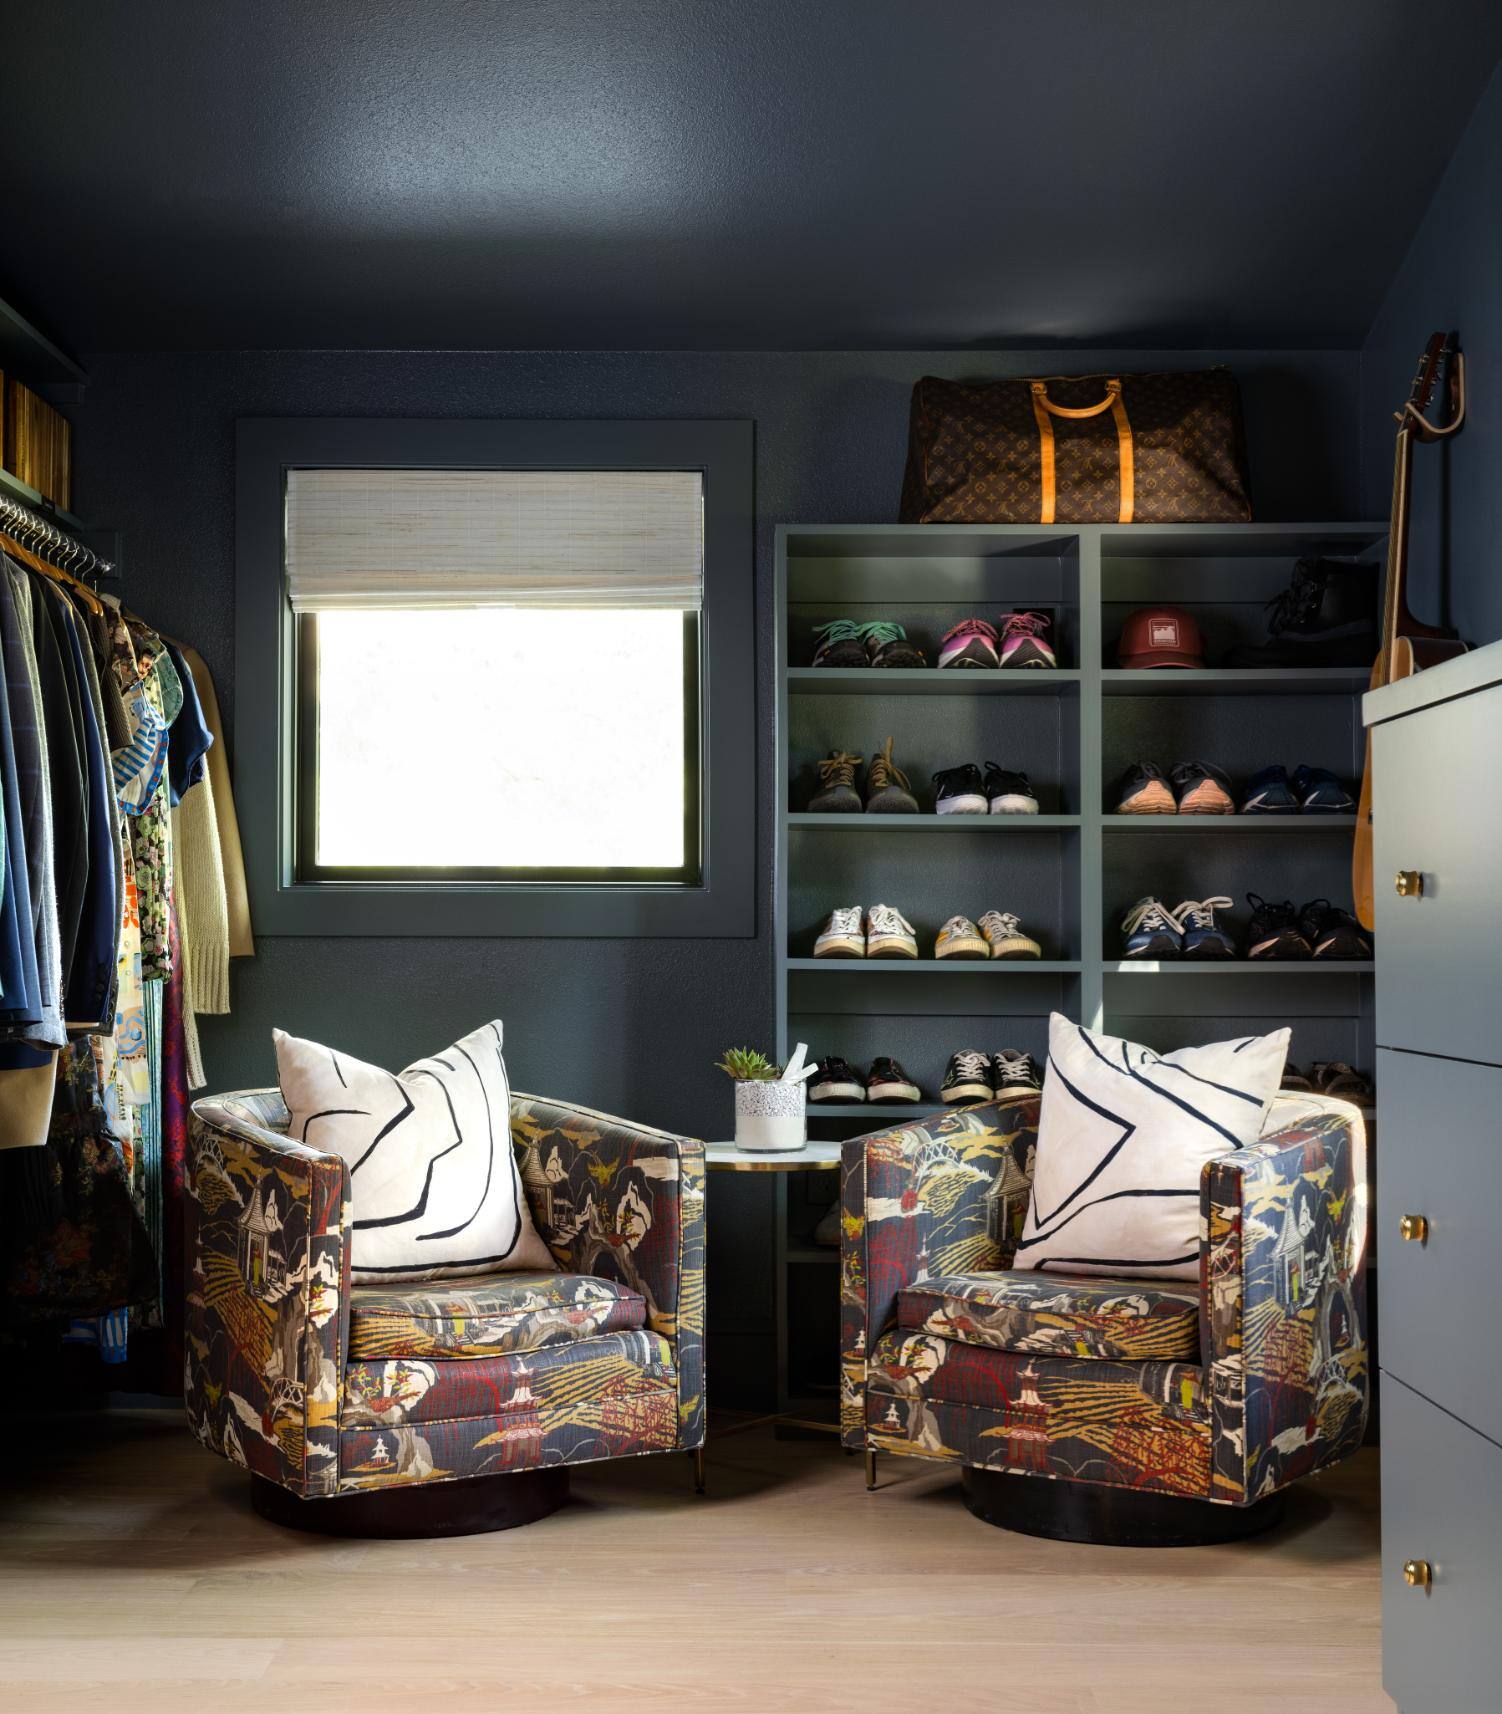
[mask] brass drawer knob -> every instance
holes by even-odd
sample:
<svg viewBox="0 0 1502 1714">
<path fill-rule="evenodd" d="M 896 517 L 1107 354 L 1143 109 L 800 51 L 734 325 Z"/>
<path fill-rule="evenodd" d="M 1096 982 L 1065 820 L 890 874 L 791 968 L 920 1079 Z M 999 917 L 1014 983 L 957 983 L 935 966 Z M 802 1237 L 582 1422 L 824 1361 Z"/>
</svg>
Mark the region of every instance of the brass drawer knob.
<svg viewBox="0 0 1502 1714">
<path fill-rule="evenodd" d="M 1409 1588 L 1428 1589 L 1432 1583 L 1432 1568 L 1429 1561 L 1412 1559 L 1404 1562 L 1403 1573 L 1405 1583 Z"/>
<path fill-rule="evenodd" d="M 1397 873 L 1395 885 L 1397 894 L 1402 897 L 1420 897 L 1423 892 L 1423 873 L 1415 870 L 1401 870 Z"/>
<path fill-rule="evenodd" d="M 1404 1214 L 1399 1221 L 1400 1237 L 1405 1241 L 1425 1242 L 1428 1234 L 1428 1222 L 1425 1216 L 1417 1214 Z"/>
</svg>

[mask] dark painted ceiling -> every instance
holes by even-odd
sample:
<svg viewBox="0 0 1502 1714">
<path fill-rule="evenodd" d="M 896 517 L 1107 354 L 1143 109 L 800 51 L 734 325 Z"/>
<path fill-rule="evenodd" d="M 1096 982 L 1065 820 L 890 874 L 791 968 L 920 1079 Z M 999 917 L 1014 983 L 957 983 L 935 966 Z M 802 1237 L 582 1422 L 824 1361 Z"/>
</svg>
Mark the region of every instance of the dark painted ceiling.
<svg viewBox="0 0 1502 1714">
<path fill-rule="evenodd" d="M 44 0 L 5 0 L 3 287 L 76 350 L 243 347 L 788 348 L 1091 344 L 1348 346 L 1359 343 L 1502 46 L 1502 7 L 1493 0 L 486 0 Z"/>
</svg>

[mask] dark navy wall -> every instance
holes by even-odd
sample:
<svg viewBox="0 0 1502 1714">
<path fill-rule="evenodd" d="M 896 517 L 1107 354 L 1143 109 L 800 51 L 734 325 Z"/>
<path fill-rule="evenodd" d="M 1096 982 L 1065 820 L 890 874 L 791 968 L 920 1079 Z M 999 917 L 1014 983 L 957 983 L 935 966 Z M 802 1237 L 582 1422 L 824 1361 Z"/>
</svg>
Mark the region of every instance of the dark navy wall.
<svg viewBox="0 0 1502 1714">
<path fill-rule="evenodd" d="M 912 381 L 924 372 L 966 376 L 1201 365 L 1216 354 L 1071 353 L 1069 361 L 1018 352 L 977 354 L 220 353 L 89 357 L 89 400 L 78 414 L 79 510 L 125 531 L 127 601 L 158 626 L 196 644 L 209 662 L 233 733 L 234 420 L 251 415 L 582 417 L 748 417 L 756 420 L 758 741 L 733 787 L 764 794 L 772 777 L 770 624 L 773 526 L 784 521 L 883 521 L 895 518 Z M 257 958 L 234 967 L 234 1017 L 202 1023 L 210 1085 L 222 1089 L 273 1081 L 272 1025 L 324 1039 L 393 1067 L 439 1047 L 493 1015 L 506 1020 L 508 1066 L 516 1084 L 705 1137 L 729 1132 L 730 1091 L 711 1063 L 728 1044 L 772 1045 L 773 953 L 770 935 L 771 806 L 759 817 L 759 933 L 749 940 L 260 939 Z M 1230 353 L 1243 384 L 1256 515 L 1266 520 L 1360 516 L 1355 353 Z M 761 1184 L 717 1180 L 711 1238 L 711 1305 L 719 1401 L 749 1398 L 736 1375 L 768 1376 L 769 1234 Z M 600 769 L 631 766 L 630 756 L 580 755 L 578 790 Z M 407 813 L 423 813 L 421 781 L 411 783 Z M 587 663 L 566 661 L 559 674 L 587 671 Z"/>
<path fill-rule="evenodd" d="M 1416 448 L 1411 543 L 1415 613 L 1421 620 L 1450 622 L 1474 645 L 1502 639 L 1502 416 L 1497 403 L 1502 397 L 1502 72 L 1497 72 L 1480 101 L 1378 314 L 1361 354 L 1363 489 L 1368 510 L 1383 516 L 1389 503 L 1394 425 L 1391 413 L 1406 397 L 1414 365 L 1430 332 L 1441 328 L 1458 330 L 1467 356 L 1468 422 L 1459 435 L 1445 446 Z"/>
</svg>

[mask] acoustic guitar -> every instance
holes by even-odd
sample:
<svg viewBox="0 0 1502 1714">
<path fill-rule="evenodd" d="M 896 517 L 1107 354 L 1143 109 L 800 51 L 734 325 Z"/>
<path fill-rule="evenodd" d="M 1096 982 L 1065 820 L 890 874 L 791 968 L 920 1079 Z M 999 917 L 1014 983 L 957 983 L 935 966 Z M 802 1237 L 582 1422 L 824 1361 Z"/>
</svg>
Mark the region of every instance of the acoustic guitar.
<svg viewBox="0 0 1502 1714">
<path fill-rule="evenodd" d="M 1448 352 L 1448 421 L 1437 426 L 1424 416 L 1434 395 L 1447 354 L 1445 333 L 1433 333 L 1419 362 L 1408 400 L 1396 414 L 1397 429 L 1380 652 L 1370 674 L 1369 689 L 1378 689 L 1468 650 L 1452 630 L 1423 624 L 1414 617 L 1407 604 L 1409 505 L 1414 441 L 1427 443 L 1447 438 L 1459 429 L 1465 416 L 1464 357 L 1456 348 Z M 1374 907 L 1371 738 L 1368 733 L 1357 819 L 1352 869 L 1355 916 L 1369 932 L 1374 926 Z"/>
</svg>

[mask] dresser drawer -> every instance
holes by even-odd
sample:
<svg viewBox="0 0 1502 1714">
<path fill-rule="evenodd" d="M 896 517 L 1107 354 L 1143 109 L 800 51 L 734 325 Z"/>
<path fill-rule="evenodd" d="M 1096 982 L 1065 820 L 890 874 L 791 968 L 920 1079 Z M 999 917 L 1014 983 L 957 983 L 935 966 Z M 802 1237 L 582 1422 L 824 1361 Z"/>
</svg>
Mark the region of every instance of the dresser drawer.
<svg viewBox="0 0 1502 1714">
<path fill-rule="evenodd" d="M 1375 940 L 1377 966 L 1376 1039 L 1378 1044 L 1502 1064 L 1502 1005 L 1498 1005 L 1498 969 L 1502 964 L 1502 889 L 1495 883 L 1502 857 L 1502 797 L 1493 780 L 1497 737 L 1502 728 L 1502 686 L 1395 720 L 1373 729 Z M 1395 884 L 1399 870 L 1422 875 L 1422 892 L 1400 897 Z"/>
<path fill-rule="evenodd" d="M 1502 1364 L 1496 1359 L 1496 1252 L 1502 1212 L 1502 1069 L 1379 1049 L 1377 1071 L 1381 1123 L 1377 1140 L 1380 1195 L 1377 1214 L 1380 1262 L 1376 1270 L 1382 1367 L 1486 1433 L 1502 1441 Z M 1428 1224 L 1423 1240 L 1401 1238 L 1403 1217 L 1416 1215 Z"/>
<path fill-rule="evenodd" d="M 1388 1380 L 1383 1389 L 1382 1508 L 1382 1608 L 1384 1687 L 1404 1714 L 1489 1714 L 1499 1706 L 1502 1664 L 1502 1450 L 1400 1384 Z M 1407 1584 L 1403 1567 L 1411 1560 L 1428 1566 L 1432 1580 L 1428 1587 Z"/>
</svg>

